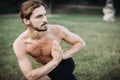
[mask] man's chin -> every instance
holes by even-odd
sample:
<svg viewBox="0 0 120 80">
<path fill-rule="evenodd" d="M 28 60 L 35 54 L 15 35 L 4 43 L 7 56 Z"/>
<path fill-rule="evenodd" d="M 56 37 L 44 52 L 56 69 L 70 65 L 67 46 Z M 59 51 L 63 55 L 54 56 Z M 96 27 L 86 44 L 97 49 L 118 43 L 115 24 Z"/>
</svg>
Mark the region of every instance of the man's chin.
<svg viewBox="0 0 120 80">
<path fill-rule="evenodd" d="M 39 29 L 35 28 L 33 29 L 39 32 L 43 32 L 47 31 L 47 28 L 43 29 Z"/>
</svg>

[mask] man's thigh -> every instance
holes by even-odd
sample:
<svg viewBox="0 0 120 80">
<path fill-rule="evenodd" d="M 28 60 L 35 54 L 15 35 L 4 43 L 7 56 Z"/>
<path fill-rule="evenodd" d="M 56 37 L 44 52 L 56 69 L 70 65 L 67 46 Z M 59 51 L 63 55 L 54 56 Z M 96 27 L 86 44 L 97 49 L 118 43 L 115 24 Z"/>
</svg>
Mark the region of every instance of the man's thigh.
<svg viewBox="0 0 120 80">
<path fill-rule="evenodd" d="M 45 75 L 47 76 L 44 76 L 41 78 L 37 80 L 51 80 L 49 76 Z"/>
</svg>

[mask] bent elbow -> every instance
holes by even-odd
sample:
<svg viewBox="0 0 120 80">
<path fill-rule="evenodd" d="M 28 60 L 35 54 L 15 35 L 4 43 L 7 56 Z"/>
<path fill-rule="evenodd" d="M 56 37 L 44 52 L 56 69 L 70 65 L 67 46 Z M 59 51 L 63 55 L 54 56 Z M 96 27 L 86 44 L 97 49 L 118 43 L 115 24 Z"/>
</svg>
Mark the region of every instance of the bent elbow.
<svg viewBox="0 0 120 80">
<path fill-rule="evenodd" d="M 27 80 L 36 80 L 35 76 L 29 74 L 26 76 Z"/>
<path fill-rule="evenodd" d="M 26 80 L 36 80 L 37 78 L 37 76 L 32 74 L 27 74 L 26 78 L 28 79 Z"/>
<path fill-rule="evenodd" d="M 81 41 L 80 42 L 80 49 L 82 49 L 86 47 L 86 44 L 84 40 L 83 40 Z"/>
<path fill-rule="evenodd" d="M 37 80 L 37 79 L 42 77 L 43 75 L 38 74 L 28 73 L 26 77 L 28 80 Z"/>
</svg>

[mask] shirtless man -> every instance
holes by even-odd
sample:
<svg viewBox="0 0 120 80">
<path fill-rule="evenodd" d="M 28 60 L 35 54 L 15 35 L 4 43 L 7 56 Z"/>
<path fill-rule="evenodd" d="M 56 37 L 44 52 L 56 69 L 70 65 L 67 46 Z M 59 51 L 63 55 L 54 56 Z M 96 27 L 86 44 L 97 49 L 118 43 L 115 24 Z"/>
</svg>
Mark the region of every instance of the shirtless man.
<svg viewBox="0 0 120 80">
<path fill-rule="evenodd" d="M 44 7 L 43 3 L 38 0 L 28 0 L 21 5 L 20 16 L 22 20 L 26 27 L 26 30 L 17 38 L 13 44 L 13 48 L 16 56 L 17 56 L 19 65 L 21 70 L 26 78 L 29 80 L 47 80 L 51 79 L 52 80 L 76 80 L 76 79 L 73 73 L 74 67 L 74 62 L 72 58 L 71 58 L 74 54 L 82 49 L 85 45 L 85 43 L 83 39 L 82 39 L 77 35 L 67 30 L 67 29 L 60 25 L 57 25 L 47 24 L 46 11 Z M 32 64 L 28 56 L 29 55 L 30 55 L 39 63 L 43 64 L 43 65 L 37 68 L 33 68 L 32 65 Z M 60 44 L 62 40 L 71 45 L 71 47 L 67 50 L 63 51 L 60 45 Z M 49 78 L 47 79 L 45 77 Z"/>
</svg>

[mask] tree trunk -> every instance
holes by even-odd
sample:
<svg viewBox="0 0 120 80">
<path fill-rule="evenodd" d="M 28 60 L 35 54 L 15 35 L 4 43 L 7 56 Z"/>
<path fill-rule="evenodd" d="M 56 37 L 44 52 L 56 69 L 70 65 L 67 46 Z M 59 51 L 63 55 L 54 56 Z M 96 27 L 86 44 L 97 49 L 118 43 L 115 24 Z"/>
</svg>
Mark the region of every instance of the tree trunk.
<svg viewBox="0 0 120 80">
<path fill-rule="evenodd" d="M 48 13 L 51 14 L 52 13 L 53 1 L 55 0 L 50 0 L 48 4 L 49 9 L 48 7 Z"/>
</svg>

